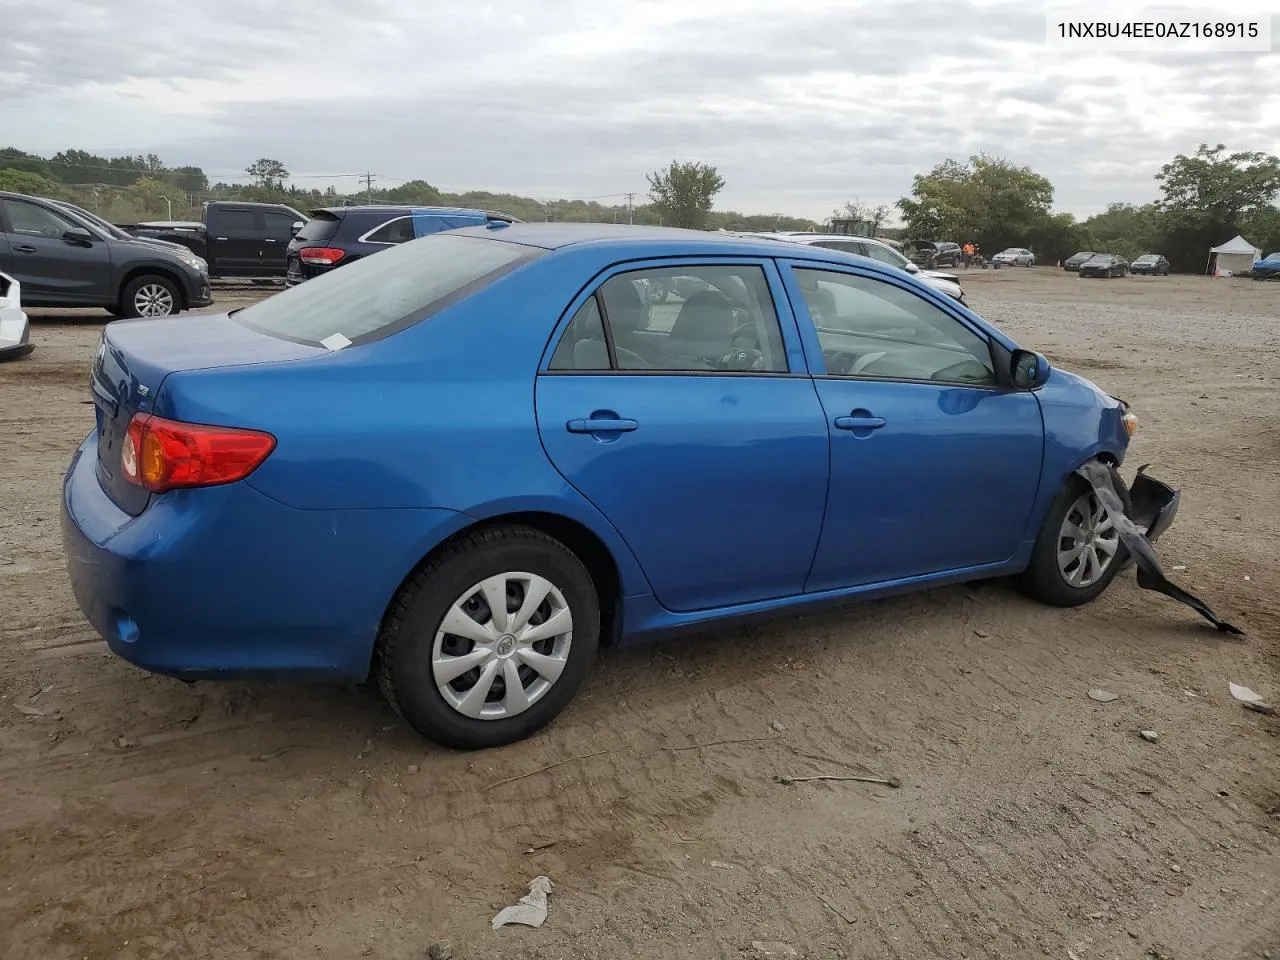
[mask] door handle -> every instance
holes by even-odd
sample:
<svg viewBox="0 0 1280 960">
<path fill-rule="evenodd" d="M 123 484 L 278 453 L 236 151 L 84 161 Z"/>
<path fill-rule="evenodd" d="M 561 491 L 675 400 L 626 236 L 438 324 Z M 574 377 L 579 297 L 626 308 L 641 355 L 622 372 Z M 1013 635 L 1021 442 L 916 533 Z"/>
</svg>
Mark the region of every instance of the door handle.
<svg viewBox="0 0 1280 960">
<path fill-rule="evenodd" d="M 616 418 L 594 418 L 584 419 L 580 418 L 570 420 L 565 424 L 568 432 L 581 434 L 590 433 L 623 432 L 635 431 L 638 427 L 638 421 L 632 419 Z"/>
<path fill-rule="evenodd" d="M 13 252 L 27 254 L 34 254 L 38 253 L 38 249 L 36 247 L 24 244 L 11 247 Z"/>
<path fill-rule="evenodd" d="M 264 238 L 264 243 L 268 243 L 273 244 L 277 242 L 275 239 L 271 238 Z"/>
<path fill-rule="evenodd" d="M 225 241 L 229 238 L 220 236 L 213 238 L 217 241 Z"/>
<path fill-rule="evenodd" d="M 886 419 L 868 415 L 846 416 L 838 417 L 833 421 L 836 428 L 844 430 L 865 430 L 878 429 L 886 425 Z"/>
</svg>

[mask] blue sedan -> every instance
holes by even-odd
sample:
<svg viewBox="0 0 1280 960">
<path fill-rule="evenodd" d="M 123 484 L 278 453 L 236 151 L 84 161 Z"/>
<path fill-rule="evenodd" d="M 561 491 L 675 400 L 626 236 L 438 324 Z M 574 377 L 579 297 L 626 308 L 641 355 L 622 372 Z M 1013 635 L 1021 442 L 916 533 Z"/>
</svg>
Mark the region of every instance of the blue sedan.
<svg viewBox="0 0 1280 960">
<path fill-rule="evenodd" d="M 1119 467 L 1136 422 L 1124 404 L 1017 344 L 969 310 L 898 269 L 830 249 L 696 232 L 596 225 L 496 223 L 423 237 L 227 315 L 116 322 L 106 326 L 90 377 L 97 422 L 64 475 L 63 527 L 70 578 L 81 610 L 118 655 L 149 671 L 185 679 L 276 676 L 361 681 L 372 675 L 398 713 L 425 737 L 455 748 L 480 748 L 516 741 L 550 722 L 578 691 L 600 646 L 738 618 L 1008 574 L 1042 602 L 1069 607 L 1098 597 L 1127 559 L 1113 519 L 1075 468 L 1094 459 Z"/>
</svg>

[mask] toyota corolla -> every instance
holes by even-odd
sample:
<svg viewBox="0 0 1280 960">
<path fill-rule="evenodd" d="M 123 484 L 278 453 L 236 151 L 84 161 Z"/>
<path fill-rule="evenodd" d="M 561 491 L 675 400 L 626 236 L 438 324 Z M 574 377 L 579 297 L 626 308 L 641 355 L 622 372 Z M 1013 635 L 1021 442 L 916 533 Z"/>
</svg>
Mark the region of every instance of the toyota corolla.
<svg viewBox="0 0 1280 960">
<path fill-rule="evenodd" d="M 272 676 L 360 681 L 373 675 L 395 710 L 427 739 L 471 749 L 519 740 L 555 718 L 580 688 L 599 647 L 732 619 L 1004 575 L 1044 602 L 1067 607 L 1097 598 L 1126 559 L 1114 521 L 1076 468 L 1093 460 L 1119 468 L 1136 421 L 1124 404 L 1019 345 L 971 311 L 898 269 L 835 250 L 706 233 L 605 225 L 497 223 L 419 238 L 228 315 L 108 324 L 90 374 L 96 422 L 65 473 L 63 525 L 70 576 L 80 608 L 117 654 L 144 669 L 188 680 Z M 658 304 L 644 294 L 654 283 L 673 292 Z"/>
</svg>

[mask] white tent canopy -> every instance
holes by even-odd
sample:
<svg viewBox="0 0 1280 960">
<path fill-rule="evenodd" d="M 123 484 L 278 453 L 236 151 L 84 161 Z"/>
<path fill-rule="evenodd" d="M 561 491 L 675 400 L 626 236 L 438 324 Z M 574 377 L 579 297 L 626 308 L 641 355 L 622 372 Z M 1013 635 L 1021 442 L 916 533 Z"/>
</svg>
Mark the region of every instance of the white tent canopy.
<svg viewBox="0 0 1280 960">
<path fill-rule="evenodd" d="M 1241 236 L 1238 235 L 1225 243 L 1210 249 L 1212 264 L 1211 272 L 1228 271 L 1232 274 L 1247 273 L 1252 270 L 1253 263 L 1261 258 L 1261 251 Z"/>
</svg>

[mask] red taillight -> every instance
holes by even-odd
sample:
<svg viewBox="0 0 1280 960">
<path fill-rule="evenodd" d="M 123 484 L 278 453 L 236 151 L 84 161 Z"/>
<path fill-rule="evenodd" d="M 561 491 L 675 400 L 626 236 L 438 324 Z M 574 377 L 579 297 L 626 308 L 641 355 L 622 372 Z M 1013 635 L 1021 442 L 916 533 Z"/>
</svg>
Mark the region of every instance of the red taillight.
<svg viewBox="0 0 1280 960">
<path fill-rule="evenodd" d="M 345 251 L 337 248 L 319 247 L 300 248 L 298 254 L 302 262 L 314 265 L 334 265 L 345 256 Z"/>
<path fill-rule="evenodd" d="M 244 478 L 260 465 L 275 447 L 276 439 L 269 434 L 257 431 L 177 422 L 148 414 L 135 414 L 129 425 L 121 453 L 121 466 L 126 479 L 155 493 L 181 487 L 196 487 L 230 483 Z"/>
</svg>

